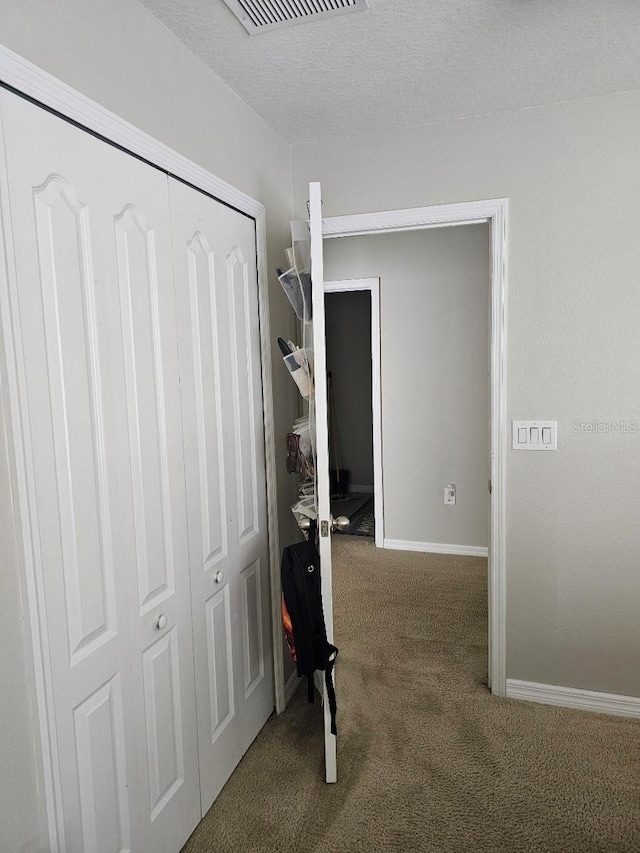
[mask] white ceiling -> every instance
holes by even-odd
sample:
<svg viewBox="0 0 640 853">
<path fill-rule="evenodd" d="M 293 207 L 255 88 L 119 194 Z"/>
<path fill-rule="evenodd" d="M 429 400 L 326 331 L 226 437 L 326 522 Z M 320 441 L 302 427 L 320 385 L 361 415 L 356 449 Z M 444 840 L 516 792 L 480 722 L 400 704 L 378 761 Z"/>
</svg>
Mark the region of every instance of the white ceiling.
<svg viewBox="0 0 640 853">
<path fill-rule="evenodd" d="M 390 127 L 406 127 L 613 92 L 640 88 L 640 0 L 369 0 L 370 10 L 307 23 L 250 36 L 221 0 L 142 0 L 143 4 L 287 140 L 297 143 L 371 132 Z"/>
</svg>

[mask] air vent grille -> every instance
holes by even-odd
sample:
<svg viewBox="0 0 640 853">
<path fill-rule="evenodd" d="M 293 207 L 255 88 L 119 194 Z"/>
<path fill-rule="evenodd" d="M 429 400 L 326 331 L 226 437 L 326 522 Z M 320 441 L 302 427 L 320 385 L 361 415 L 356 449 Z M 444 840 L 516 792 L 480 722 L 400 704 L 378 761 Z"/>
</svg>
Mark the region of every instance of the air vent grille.
<svg viewBox="0 0 640 853">
<path fill-rule="evenodd" d="M 251 35 L 261 32 L 333 15 L 366 10 L 368 0 L 223 0 Z"/>
</svg>

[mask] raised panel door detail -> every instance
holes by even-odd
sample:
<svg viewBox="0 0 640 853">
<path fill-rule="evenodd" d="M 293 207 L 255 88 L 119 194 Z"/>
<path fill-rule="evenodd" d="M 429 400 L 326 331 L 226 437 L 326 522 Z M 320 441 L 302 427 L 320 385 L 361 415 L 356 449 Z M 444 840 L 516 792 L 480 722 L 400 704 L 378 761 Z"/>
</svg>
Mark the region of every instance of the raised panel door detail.
<svg viewBox="0 0 640 853">
<path fill-rule="evenodd" d="M 253 403 L 259 377 L 255 377 L 255 368 L 252 350 L 252 336 L 257 333 L 257 329 L 252 329 L 252 304 L 249 283 L 248 265 L 240 249 L 236 245 L 227 256 L 227 276 L 230 318 L 234 407 L 235 420 L 237 481 L 238 530 L 240 544 L 259 532 L 257 501 L 258 477 L 257 473 L 255 412 Z"/>
<path fill-rule="evenodd" d="M 229 588 L 227 584 L 224 588 L 210 598 L 205 605 L 206 615 L 211 724 L 211 743 L 214 743 L 234 717 L 235 712 L 233 683 L 232 628 L 229 593 Z"/>
<path fill-rule="evenodd" d="M 115 220 L 118 272 L 123 326 L 126 388 L 127 394 L 140 613 L 145 614 L 174 592 L 174 578 L 170 494 L 160 331 L 160 310 L 154 229 L 148 223 L 140 210 L 128 204 Z"/>
<path fill-rule="evenodd" d="M 208 571 L 227 555 L 226 496 L 224 473 L 224 459 L 220 396 L 220 356 L 217 343 L 218 335 L 217 309 L 215 298 L 215 257 L 205 237 L 198 231 L 188 243 L 189 286 L 198 447 L 203 568 Z"/>
<path fill-rule="evenodd" d="M 262 596 L 260 566 L 260 559 L 256 559 L 240 573 L 242 600 L 241 625 L 243 634 L 244 656 L 244 676 L 245 698 L 249 696 L 263 678 L 265 669 L 264 662 L 262 608 Z"/>
<path fill-rule="evenodd" d="M 114 571 L 108 510 L 98 341 L 89 213 L 67 180 L 58 175 L 52 175 L 40 186 L 34 189 L 34 200 L 40 280 L 40 295 L 45 331 L 53 438 L 57 476 L 59 525 L 61 540 L 70 666 L 87 656 L 116 633 Z"/>
<path fill-rule="evenodd" d="M 130 849 L 129 822 L 127 803 L 128 787 L 125 771 L 125 756 L 120 681 L 117 674 L 113 679 L 102 686 L 73 710 L 74 720 L 81 814 L 81 829 L 84 853 L 125 853 Z"/>
<path fill-rule="evenodd" d="M 143 653 L 142 659 L 150 802 L 151 821 L 153 821 L 172 798 L 184 781 L 184 758 L 180 695 L 180 686 L 177 630 L 175 626 Z"/>
</svg>

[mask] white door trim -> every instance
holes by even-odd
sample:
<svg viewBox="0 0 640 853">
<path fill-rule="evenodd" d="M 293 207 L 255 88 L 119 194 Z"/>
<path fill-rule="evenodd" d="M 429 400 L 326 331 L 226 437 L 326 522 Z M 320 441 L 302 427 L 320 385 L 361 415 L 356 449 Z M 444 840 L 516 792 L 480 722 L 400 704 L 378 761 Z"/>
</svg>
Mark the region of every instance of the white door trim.
<svg viewBox="0 0 640 853">
<path fill-rule="evenodd" d="M 331 281 L 324 281 L 324 293 L 367 291 L 371 294 L 371 326 L 372 374 L 373 452 L 374 495 L 375 547 L 383 547 L 384 537 L 384 511 L 382 430 L 381 373 L 381 339 L 380 316 L 380 278 L 375 278 Z"/>
<path fill-rule="evenodd" d="M 276 710 L 279 714 L 286 707 L 280 614 L 279 546 L 276 493 L 274 420 L 271 394 L 272 380 L 265 213 L 263 205 L 36 66 L 0 44 L 0 82 L 96 135 L 255 219 L 260 323 L 270 568 L 272 635 Z M 16 526 L 34 658 L 34 675 L 45 798 L 46 802 L 50 849 L 55 853 L 64 848 L 64 834 L 55 742 L 50 733 L 51 685 L 52 673 L 46 645 L 42 581 L 35 568 L 29 532 L 31 518 L 26 498 L 29 473 L 26 466 L 24 415 L 18 408 L 21 367 L 16 360 L 16 336 L 18 332 L 12 321 L 11 306 L 15 307 L 16 281 L 10 241 L 5 231 L 10 220 L 5 179 L 0 184 L 0 244 L 4 241 L 5 264 L 0 264 L 0 319 L 7 373 L 7 392 L 3 397 L 12 465 L 12 484 L 14 504 L 17 510 Z"/>
<path fill-rule="evenodd" d="M 329 217 L 323 220 L 323 235 L 324 239 L 484 223 L 489 223 L 491 232 L 491 350 L 490 354 L 491 394 L 491 477 L 492 483 L 488 585 L 489 589 L 489 684 L 493 694 L 504 697 L 506 692 L 506 458 L 509 436 L 506 407 L 507 285 L 508 199 L 503 198 L 389 211 Z"/>
</svg>

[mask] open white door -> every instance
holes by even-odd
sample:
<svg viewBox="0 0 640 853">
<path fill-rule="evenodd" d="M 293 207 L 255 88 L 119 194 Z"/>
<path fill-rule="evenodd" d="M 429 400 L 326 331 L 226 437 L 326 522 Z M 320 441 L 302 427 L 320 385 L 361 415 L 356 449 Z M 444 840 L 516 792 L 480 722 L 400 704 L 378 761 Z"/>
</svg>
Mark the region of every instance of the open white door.
<svg viewBox="0 0 640 853">
<path fill-rule="evenodd" d="M 323 605 L 328 642 L 333 644 L 333 619 L 331 537 L 332 519 L 330 509 L 329 450 L 325 328 L 321 187 L 319 182 L 309 185 L 312 296 L 315 402 L 311 407 L 310 418 L 315 418 L 316 456 L 315 474 L 316 480 L 316 495 Z M 331 718 L 324 679 L 322 685 L 323 697 L 326 782 L 337 782 L 337 771 L 336 737 L 331 733 Z"/>
</svg>

